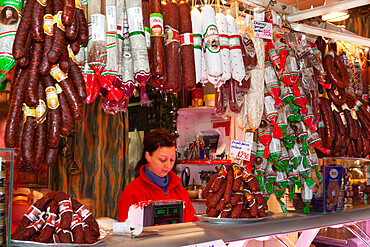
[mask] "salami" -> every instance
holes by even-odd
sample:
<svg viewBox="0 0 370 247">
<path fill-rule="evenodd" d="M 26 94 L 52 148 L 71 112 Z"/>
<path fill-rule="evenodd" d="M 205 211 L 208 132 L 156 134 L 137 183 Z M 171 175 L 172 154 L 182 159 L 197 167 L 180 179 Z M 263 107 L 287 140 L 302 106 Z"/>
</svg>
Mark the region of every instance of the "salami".
<svg viewBox="0 0 370 247">
<path fill-rule="evenodd" d="M 28 82 L 26 88 L 26 95 L 25 102 L 30 106 L 36 106 L 38 102 L 37 93 L 37 86 L 39 78 L 39 74 L 38 69 L 39 68 L 42 56 L 43 43 L 35 43 L 32 45 L 31 58 L 31 59 L 29 67 L 29 75 Z"/>
<path fill-rule="evenodd" d="M 42 42 L 44 41 L 43 24 L 44 11 L 45 11 L 44 7 L 46 6 L 47 2 L 48 1 L 44 0 L 42 1 L 35 1 L 34 6 L 32 13 L 32 20 L 31 29 L 32 39 L 36 42 Z"/>
<path fill-rule="evenodd" d="M 63 7 L 62 0 L 53 0 L 53 10 L 55 22 L 53 25 L 53 39 L 51 48 L 47 55 L 49 63 L 56 63 L 61 55 L 62 54 L 62 50 L 64 46 L 66 41 L 65 34 L 65 28 L 61 20 L 62 11 Z"/>
<path fill-rule="evenodd" d="M 33 166 L 34 164 L 34 152 L 33 148 L 34 134 L 35 109 L 36 108 L 31 108 L 24 104 L 23 107 L 23 112 L 25 120 L 23 128 L 22 140 L 21 144 L 22 154 L 23 161 L 28 165 Z"/>
<path fill-rule="evenodd" d="M 42 164 L 44 158 L 47 136 L 47 130 L 46 111 L 46 98 L 43 84 L 39 82 L 38 87 L 38 96 L 39 102 L 35 110 L 35 115 L 36 125 L 34 139 L 34 159 L 35 167 L 40 167 Z"/>
<path fill-rule="evenodd" d="M 52 63 L 49 62 L 47 55 L 49 52 L 52 46 L 53 40 L 53 21 L 54 23 L 53 15 L 53 0 L 48 0 L 47 2 L 47 6 L 45 7 L 44 24 L 44 31 L 45 35 L 44 40 L 44 47 L 41 61 L 39 69 L 39 73 L 43 76 L 46 76 L 50 71 Z"/>
<path fill-rule="evenodd" d="M 221 53 L 219 35 L 216 24 L 215 12 L 213 8 L 209 5 L 205 5 L 202 11 L 202 23 L 204 43 L 205 51 L 205 55 L 204 53 L 207 69 L 208 75 L 208 79 L 212 84 L 217 85 L 221 79 L 223 71 L 222 61 L 222 57 Z"/>
<path fill-rule="evenodd" d="M 201 18 L 201 14 L 197 8 L 193 8 L 191 11 L 191 18 L 193 35 L 194 47 L 194 60 L 196 76 L 196 83 L 198 83 L 202 81 L 202 69 L 203 71 L 202 64 L 202 59 L 203 55 L 202 46 L 202 29 Z"/>
<path fill-rule="evenodd" d="M 217 26 L 219 33 L 220 43 L 220 47 L 222 56 L 222 60 L 223 72 L 221 81 L 225 82 L 226 81 L 230 79 L 232 74 L 231 58 L 231 54 L 229 43 L 229 34 L 230 36 L 228 25 L 229 27 L 229 24 L 225 15 L 221 13 L 217 13 L 216 16 L 216 20 Z"/>
</svg>

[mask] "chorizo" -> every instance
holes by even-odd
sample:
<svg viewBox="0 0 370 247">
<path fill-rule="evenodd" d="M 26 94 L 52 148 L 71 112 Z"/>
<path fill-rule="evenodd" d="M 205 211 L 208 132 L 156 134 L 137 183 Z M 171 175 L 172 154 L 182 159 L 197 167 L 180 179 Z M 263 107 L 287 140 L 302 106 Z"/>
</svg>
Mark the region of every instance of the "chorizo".
<svg viewBox="0 0 370 247">
<path fill-rule="evenodd" d="M 327 106 L 326 108 L 325 98 L 321 97 L 320 100 L 320 112 L 325 126 L 326 142 L 326 148 L 330 148 L 334 140 L 335 134 L 333 128 L 333 124 L 334 123 L 330 122 L 330 118 L 328 110 Z"/>
<path fill-rule="evenodd" d="M 152 74 L 154 79 L 159 85 L 164 86 L 167 79 L 165 64 L 164 36 L 163 19 L 162 11 L 161 0 L 149 0 L 149 5 L 151 14 L 150 15 L 151 39 L 151 50 L 150 48 L 152 59 Z"/>
<path fill-rule="evenodd" d="M 72 235 L 69 229 L 63 229 L 60 227 L 60 223 L 61 219 L 59 218 L 56 222 L 55 232 L 57 233 L 58 237 L 60 243 L 72 243 Z"/>
<path fill-rule="evenodd" d="M 73 210 L 88 226 L 94 237 L 98 237 L 100 234 L 99 230 L 99 226 L 97 222 L 94 218 L 91 213 L 86 207 L 86 206 L 79 202 L 77 199 L 71 198 L 72 202 L 72 206 Z"/>
<path fill-rule="evenodd" d="M 45 10 L 44 8 L 46 5 L 46 1 L 35 1 L 33 10 L 32 15 L 32 22 L 31 27 L 32 39 L 36 42 L 44 42 L 43 23 L 43 19 Z"/>
<path fill-rule="evenodd" d="M 88 45 L 87 44 L 89 35 L 88 30 L 88 26 L 86 18 L 83 11 L 80 9 L 76 9 L 76 13 L 78 20 L 79 26 L 78 37 L 79 45 L 84 46 Z"/>
<path fill-rule="evenodd" d="M 217 178 L 218 174 L 217 172 L 216 174 L 214 174 L 210 180 L 208 182 L 206 186 L 203 191 L 203 195 L 206 199 L 208 196 L 208 194 L 211 187 L 216 178 Z"/>
<path fill-rule="evenodd" d="M 45 219 L 45 223 L 43 228 L 40 232 L 40 236 L 39 234 L 34 240 L 36 242 L 49 243 L 55 230 L 55 225 L 57 217 L 58 209 L 57 201 L 53 200 L 45 207 L 47 207 Z"/>
<path fill-rule="evenodd" d="M 177 92 L 182 88 L 179 85 L 179 50 L 179 20 L 178 22 L 179 14 L 179 8 L 177 3 L 175 0 L 171 0 L 164 4 L 163 5 L 163 13 L 165 29 L 165 62 L 167 78 L 167 81 L 164 86 L 167 89 L 171 92 Z"/>
<path fill-rule="evenodd" d="M 234 164 L 233 167 L 233 174 L 234 180 L 232 188 L 232 192 L 233 191 L 237 192 L 240 191 L 240 189 L 242 181 L 242 173 L 240 167 L 238 165 Z"/>
<path fill-rule="evenodd" d="M 71 67 L 69 56 L 67 48 L 67 44 L 65 44 L 62 49 L 62 53 L 59 60 L 59 66 L 61 70 L 65 73 L 68 73 Z"/>
<path fill-rule="evenodd" d="M 45 153 L 46 142 L 47 138 L 47 121 L 45 121 L 46 117 L 46 100 L 44 88 L 42 83 L 38 83 L 38 95 L 39 103 L 37 107 L 36 108 L 35 115 L 36 125 L 34 139 L 34 162 L 36 166 L 40 167 L 43 161 Z"/>
<path fill-rule="evenodd" d="M 26 51 L 25 46 L 26 41 L 30 30 L 31 25 L 31 21 L 34 5 L 36 1 L 31 0 L 27 2 L 23 12 L 22 10 L 23 17 L 22 15 L 22 17 L 16 33 L 15 38 L 13 44 L 12 54 L 15 59 L 18 59 L 24 56 Z"/>
<path fill-rule="evenodd" d="M 70 70 L 68 76 L 71 78 L 72 82 L 73 82 L 81 101 L 85 100 L 87 96 L 85 84 L 81 71 L 78 66 L 77 63 L 72 60 L 72 58 L 70 58 L 71 69 Z"/>
<path fill-rule="evenodd" d="M 56 149 L 58 146 L 60 138 L 61 124 L 61 117 L 60 113 L 59 102 L 57 94 L 57 91 L 54 86 L 54 82 L 53 78 L 49 75 L 47 76 L 42 78 L 42 83 L 44 84 L 49 114 L 48 115 L 48 137 L 47 144 L 48 148 L 51 148 L 46 152 L 46 156 L 47 154 L 51 154 L 51 150 L 50 149 Z"/>
<path fill-rule="evenodd" d="M 340 135 L 345 135 L 345 127 L 342 121 L 339 110 L 338 109 L 334 104 L 332 101 L 331 106 L 335 123 L 337 127 L 338 131 Z"/>
<path fill-rule="evenodd" d="M 228 172 L 227 171 L 226 167 L 223 165 L 218 172 L 216 178 L 212 184 L 210 191 L 210 192 L 214 192 L 214 193 L 218 191 L 227 175 Z"/>
<path fill-rule="evenodd" d="M 28 106 L 32 106 L 33 107 L 37 105 L 38 104 L 38 100 L 37 93 L 38 86 L 37 86 L 39 78 L 39 72 L 38 72 L 42 56 L 43 48 L 43 43 L 34 43 L 32 46 L 31 54 L 31 58 L 29 68 L 29 75 L 28 82 L 26 88 L 26 95 L 25 102 L 26 102 Z"/>
<path fill-rule="evenodd" d="M 83 234 L 84 239 L 84 243 L 87 244 L 92 244 L 94 242 L 94 238 L 90 228 L 87 224 L 83 224 L 84 236 Z"/>
<path fill-rule="evenodd" d="M 327 73 L 327 76 L 332 83 L 336 86 L 340 88 L 344 88 L 348 86 L 350 80 L 348 72 L 344 64 L 343 63 L 335 53 L 331 51 L 328 51 L 325 56 L 323 65 Z"/>
<path fill-rule="evenodd" d="M 20 67 L 24 68 L 28 66 L 29 62 L 29 58 L 31 47 L 32 40 L 32 36 L 30 32 L 27 37 L 27 39 L 25 43 L 25 51 L 24 56 L 18 59 L 17 61 L 17 65 Z"/>
<path fill-rule="evenodd" d="M 73 238 L 73 243 L 80 244 L 84 243 L 83 225 L 83 222 L 77 214 L 73 214 L 72 219 L 71 227 L 70 227 L 72 232 Z"/>
<path fill-rule="evenodd" d="M 225 179 L 222 183 L 221 187 L 220 188 L 214 195 L 211 200 L 210 205 L 209 203 L 209 207 L 213 207 L 212 208 L 216 207 L 219 202 L 223 196 L 225 192 L 226 188 L 226 182 Z"/>
<path fill-rule="evenodd" d="M 47 55 L 49 52 L 52 46 L 53 40 L 53 21 L 54 23 L 53 16 L 53 0 L 48 0 L 47 2 L 47 6 L 45 7 L 44 24 L 44 31 L 45 35 L 44 40 L 44 46 L 41 63 L 39 69 L 39 73 L 43 76 L 49 75 L 51 67 L 52 63 L 49 62 Z"/>
<path fill-rule="evenodd" d="M 5 132 L 5 146 L 8 148 L 14 148 L 17 142 L 18 130 L 19 123 L 22 110 L 24 95 L 26 84 L 28 81 L 28 73 L 29 75 L 28 68 L 21 72 L 18 82 L 14 85 L 13 94 L 10 105 Z"/>
<path fill-rule="evenodd" d="M 59 210 L 60 224 L 60 228 L 67 230 L 70 229 L 71 224 L 72 220 L 73 209 L 72 208 L 72 203 L 70 197 L 65 193 L 61 191 L 58 191 L 55 196 L 56 201 L 58 202 Z"/>
<path fill-rule="evenodd" d="M 83 117 L 82 106 L 82 102 L 79 97 L 75 90 L 75 89 L 69 77 L 66 76 L 60 69 L 58 65 L 53 65 L 50 73 L 57 81 L 61 87 L 63 91 L 64 92 L 70 107 L 72 111 L 72 115 L 75 120 L 79 120 Z"/>
<path fill-rule="evenodd" d="M 53 0 L 53 12 L 56 20 L 53 26 L 53 39 L 51 48 L 47 55 L 49 63 L 55 64 L 61 56 L 63 47 L 64 47 L 66 41 L 65 34 L 65 28 L 61 21 L 62 9 L 63 8 L 62 4 L 62 0 Z"/>
<path fill-rule="evenodd" d="M 72 132 L 73 128 L 73 118 L 71 112 L 70 107 L 67 101 L 63 91 L 60 89 L 59 91 L 57 88 L 58 94 L 58 96 L 60 104 L 60 112 L 62 121 L 61 128 L 61 135 L 65 136 L 66 137 Z M 56 87 L 60 87 L 60 86 L 56 84 Z"/>
<path fill-rule="evenodd" d="M 72 24 L 75 14 L 75 0 L 64 0 L 64 4 L 62 17 L 62 21 L 65 26 L 69 26 Z"/>
<path fill-rule="evenodd" d="M 44 165 L 48 167 L 52 167 L 55 163 L 57 158 L 58 150 L 58 148 L 46 148 L 44 160 Z"/>
<path fill-rule="evenodd" d="M 226 179 L 226 187 L 223 199 L 225 200 L 225 205 L 229 203 L 230 203 L 231 199 L 232 192 L 234 181 L 234 177 L 233 168 L 230 166 L 228 166 L 227 169 L 228 169 L 228 173 Z M 221 211 L 220 209 L 219 211 Z"/>
<path fill-rule="evenodd" d="M 244 206 L 243 203 L 242 198 L 240 202 L 239 202 L 234 206 L 233 207 L 231 211 L 231 215 L 230 213 L 231 218 L 239 218 L 239 216 L 240 216 Z"/>
<path fill-rule="evenodd" d="M 79 30 L 79 20 L 76 15 L 75 16 L 72 21 L 71 25 L 67 26 L 66 27 L 66 31 L 65 33 L 67 38 L 72 41 L 72 40 L 76 40 Z"/>
<path fill-rule="evenodd" d="M 191 10 L 189 3 L 185 0 L 181 0 L 179 4 L 179 16 L 180 46 L 180 53 L 181 59 L 182 77 L 183 87 L 187 90 L 194 88 L 196 85 L 196 75 L 194 57 L 194 48 L 192 32 L 192 27 L 190 10 Z"/>
</svg>

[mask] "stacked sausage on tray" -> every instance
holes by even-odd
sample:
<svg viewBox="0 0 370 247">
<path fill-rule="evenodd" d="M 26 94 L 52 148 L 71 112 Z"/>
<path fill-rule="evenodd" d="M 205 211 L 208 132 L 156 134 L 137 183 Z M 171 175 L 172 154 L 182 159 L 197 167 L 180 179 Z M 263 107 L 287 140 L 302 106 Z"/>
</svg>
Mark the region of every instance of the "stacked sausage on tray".
<svg viewBox="0 0 370 247">
<path fill-rule="evenodd" d="M 203 193 L 207 200 L 206 204 L 207 208 L 206 212 L 208 217 L 235 218 L 247 218 L 266 217 L 266 211 L 267 207 L 266 200 L 259 189 L 259 184 L 257 178 L 252 173 L 236 164 L 222 166 L 219 172 L 212 177 L 205 188 Z"/>
<path fill-rule="evenodd" d="M 82 103 L 86 96 L 85 83 L 74 56 L 79 52 L 80 46 L 86 45 L 88 40 L 88 31 L 87 22 L 82 7 L 73 0 L 50 0 L 44 1 L 28 0 L 23 11 L 23 15 L 17 31 L 13 46 L 13 56 L 17 60 L 14 77 L 11 84 L 11 96 L 10 109 L 7 121 L 5 139 L 5 145 L 9 148 L 19 148 L 18 162 L 36 168 L 44 165 L 52 166 L 55 162 L 58 151 L 60 135 L 68 136 L 73 128 L 73 121 L 82 119 L 83 115 Z"/>
<path fill-rule="evenodd" d="M 100 234 L 99 226 L 89 210 L 77 200 L 60 191 L 51 191 L 32 205 L 23 216 L 15 231 L 12 234 L 11 238 L 14 240 L 31 241 L 45 243 L 61 243 L 92 244 L 99 238 Z"/>
</svg>

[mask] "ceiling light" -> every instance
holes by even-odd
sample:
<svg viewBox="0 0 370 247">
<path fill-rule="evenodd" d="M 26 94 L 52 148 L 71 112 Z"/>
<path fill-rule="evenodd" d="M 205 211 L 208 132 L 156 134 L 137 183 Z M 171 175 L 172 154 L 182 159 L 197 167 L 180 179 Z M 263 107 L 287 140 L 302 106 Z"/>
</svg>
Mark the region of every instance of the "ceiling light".
<svg viewBox="0 0 370 247">
<path fill-rule="evenodd" d="M 347 9 L 343 11 L 337 12 L 332 12 L 328 14 L 323 15 L 322 18 L 323 21 L 334 22 L 342 21 L 350 17 L 349 16 Z"/>
</svg>

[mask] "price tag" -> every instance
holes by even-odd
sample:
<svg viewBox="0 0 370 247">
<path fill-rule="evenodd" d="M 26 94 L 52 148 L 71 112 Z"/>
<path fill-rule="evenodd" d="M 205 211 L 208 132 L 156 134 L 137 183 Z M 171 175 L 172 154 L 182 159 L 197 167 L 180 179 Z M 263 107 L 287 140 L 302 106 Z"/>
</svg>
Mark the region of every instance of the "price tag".
<svg viewBox="0 0 370 247">
<path fill-rule="evenodd" d="M 184 247 L 226 247 L 226 245 L 222 239 L 218 239 L 220 240 L 209 241 L 211 242 L 199 243 L 199 244 L 183 246 Z"/>
<path fill-rule="evenodd" d="M 235 140 L 232 140 L 231 143 L 230 152 L 230 156 L 238 159 L 242 159 L 248 161 L 250 161 L 251 149 L 251 143 L 243 142 Z"/>
<path fill-rule="evenodd" d="M 255 38 L 272 39 L 272 25 L 273 24 L 260 21 L 253 20 L 253 35 Z"/>
</svg>

